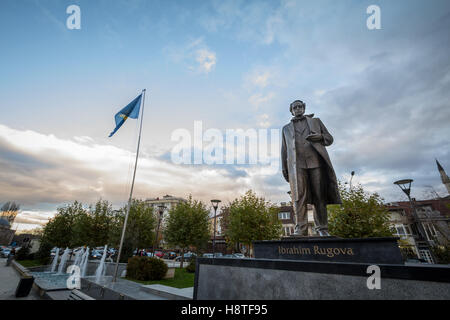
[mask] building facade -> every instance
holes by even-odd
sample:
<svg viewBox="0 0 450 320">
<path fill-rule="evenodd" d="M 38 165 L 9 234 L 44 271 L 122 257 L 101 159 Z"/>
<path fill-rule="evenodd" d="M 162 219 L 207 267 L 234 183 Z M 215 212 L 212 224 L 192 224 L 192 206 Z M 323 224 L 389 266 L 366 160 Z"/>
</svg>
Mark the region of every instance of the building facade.
<svg viewBox="0 0 450 320">
<path fill-rule="evenodd" d="M 27 233 L 29 234 L 21 233 L 23 234 L 18 234 L 13 237 L 12 242 L 13 243 L 15 243 L 17 247 L 26 247 L 26 246 L 30 248 L 30 253 L 34 253 L 38 251 L 39 250 L 40 242 L 40 236 L 32 234 Z"/>
<path fill-rule="evenodd" d="M 290 236 L 294 233 L 295 227 L 295 219 L 293 207 L 291 203 L 281 202 L 279 209 L 278 217 L 281 221 L 283 226 L 283 236 L 286 237 Z M 309 204 L 307 208 L 308 220 L 308 235 L 313 236 L 317 235 L 317 232 L 315 231 L 314 214 L 314 206 Z"/>
<path fill-rule="evenodd" d="M 180 203 L 186 201 L 184 198 L 172 196 L 173 195 L 166 195 L 162 197 L 149 198 L 144 201 L 153 208 L 153 212 L 159 217 L 159 206 L 163 205 L 165 208 L 163 212 L 158 235 L 159 241 L 158 240 L 159 247 L 165 247 L 166 244 L 164 240 L 162 231 L 164 228 L 166 219 L 169 211 Z"/>
<path fill-rule="evenodd" d="M 163 221 L 166 216 L 171 209 L 180 203 L 187 201 L 183 198 L 169 195 L 162 196 L 164 197 L 149 198 L 145 200 L 146 203 L 153 208 L 154 212 L 158 213 L 159 212 L 159 208 L 158 207 L 162 205 L 165 206 L 164 212 L 163 215 Z"/>
</svg>

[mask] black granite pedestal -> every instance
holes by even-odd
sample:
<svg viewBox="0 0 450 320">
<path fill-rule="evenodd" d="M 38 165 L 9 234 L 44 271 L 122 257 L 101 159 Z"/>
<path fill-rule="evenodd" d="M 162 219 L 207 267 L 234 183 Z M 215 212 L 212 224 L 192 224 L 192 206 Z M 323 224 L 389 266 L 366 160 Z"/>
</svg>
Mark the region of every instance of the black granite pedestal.
<svg viewBox="0 0 450 320">
<path fill-rule="evenodd" d="M 398 238 L 394 237 L 378 238 L 362 238 L 346 239 L 334 237 L 294 237 L 296 236 L 274 241 L 254 241 L 254 254 L 256 259 L 278 259 L 291 260 L 314 261 L 340 262 L 363 263 L 386 264 L 403 264 L 403 260 L 397 242 Z"/>
</svg>

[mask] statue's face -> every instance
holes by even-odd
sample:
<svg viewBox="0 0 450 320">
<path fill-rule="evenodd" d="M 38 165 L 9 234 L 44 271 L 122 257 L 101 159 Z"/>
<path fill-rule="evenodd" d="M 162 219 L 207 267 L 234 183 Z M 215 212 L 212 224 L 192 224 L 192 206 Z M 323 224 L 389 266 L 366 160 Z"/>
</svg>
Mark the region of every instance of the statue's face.
<svg viewBox="0 0 450 320">
<path fill-rule="evenodd" d="M 303 104 L 299 103 L 295 103 L 292 107 L 292 114 L 296 117 L 301 117 L 305 112 L 305 106 Z"/>
</svg>

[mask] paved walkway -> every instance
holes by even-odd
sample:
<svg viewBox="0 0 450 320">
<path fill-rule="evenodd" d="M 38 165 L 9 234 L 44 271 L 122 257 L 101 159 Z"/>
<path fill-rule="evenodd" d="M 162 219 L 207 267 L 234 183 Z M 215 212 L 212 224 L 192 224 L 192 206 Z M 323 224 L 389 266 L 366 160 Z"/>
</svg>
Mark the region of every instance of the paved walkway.
<svg viewBox="0 0 450 320">
<path fill-rule="evenodd" d="M 21 298 L 16 298 L 15 293 L 17 286 L 20 280 L 20 277 L 16 270 L 11 266 L 6 266 L 6 258 L 0 258 L 0 300 L 40 300 L 40 298 L 36 291 L 33 288 L 30 293 L 27 297 Z"/>
</svg>

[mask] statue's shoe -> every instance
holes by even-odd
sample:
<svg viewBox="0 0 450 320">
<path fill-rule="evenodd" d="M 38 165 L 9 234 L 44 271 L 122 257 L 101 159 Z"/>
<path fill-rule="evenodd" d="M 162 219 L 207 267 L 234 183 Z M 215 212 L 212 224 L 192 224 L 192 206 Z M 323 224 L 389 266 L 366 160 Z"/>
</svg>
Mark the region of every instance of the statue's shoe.
<svg viewBox="0 0 450 320">
<path fill-rule="evenodd" d="M 327 230 L 318 230 L 319 236 L 323 237 L 327 236 L 331 236 L 330 235 Z"/>
<path fill-rule="evenodd" d="M 308 236 L 308 232 L 306 231 L 301 232 L 303 231 L 301 231 L 299 225 L 296 225 L 294 231 L 295 232 L 291 235 L 300 236 Z"/>
</svg>

